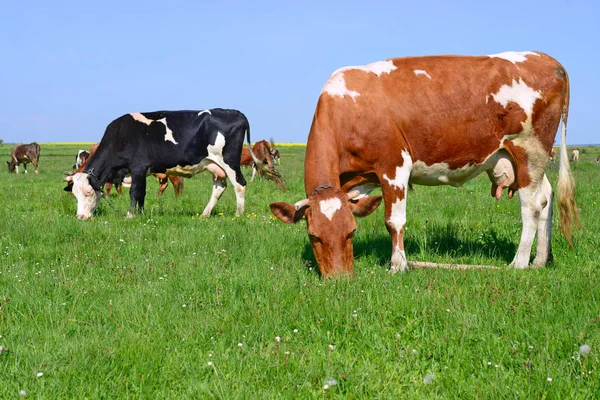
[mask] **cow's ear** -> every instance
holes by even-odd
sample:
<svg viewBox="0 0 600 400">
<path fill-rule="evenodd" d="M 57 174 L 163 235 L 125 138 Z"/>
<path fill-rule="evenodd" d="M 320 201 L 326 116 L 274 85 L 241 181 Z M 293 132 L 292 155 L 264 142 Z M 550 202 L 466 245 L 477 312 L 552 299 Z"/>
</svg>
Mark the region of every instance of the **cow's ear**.
<svg viewBox="0 0 600 400">
<path fill-rule="evenodd" d="M 300 220 L 305 217 L 305 213 L 308 208 L 308 204 L 296 208 L 295 204 L 291 204 L 283 202 L 276 202 L 269 205 L 272 213 L 280 220 L 285 223 L 290 224 L 296 223 Z"/>
<path fill-rule="evenodd" d="M 350 199 L 350 206 L 353 214 L 358 217 L 364 217 L 370 214 L 377 209 L 380 204 L 382 200 L 382 196 L 369 196 L 359 199 Z"/>
<path fill-rule="evenodd" d="M 63 190 L 67 192 L 72 192 L 72 189 L 73 185 L 71 184 L 67 184 L 66 188 L 65 186 Z"/>
</svg>

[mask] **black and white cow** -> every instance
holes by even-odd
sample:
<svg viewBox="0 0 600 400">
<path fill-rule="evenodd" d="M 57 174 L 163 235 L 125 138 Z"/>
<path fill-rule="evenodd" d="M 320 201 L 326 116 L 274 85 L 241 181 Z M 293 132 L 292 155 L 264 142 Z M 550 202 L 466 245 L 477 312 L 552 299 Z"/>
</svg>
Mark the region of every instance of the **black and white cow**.
<svg viewBox="0 0 600 400">
<path fill-rule="evenodd" d="M 79 169 L 86 161 L 89 157 L 90 156 L 90 152 L 86 150 L 79 150 L 77 155 L 76 158 L 76 162 L 74 166 L 72 167 L 75 169 Z"/>
<path fill-rule="evenodd" d="M 135 210 L 143 211 L 146 188 L 146 176 L 152 173 L 165 173 L 189 178 L 205 170 L 211 171 L 214 178 L 212 195 L 202 214 L 205 218 L 209 215 L 226 188 L 226 177 L 230 180 L 234 187 L 237 201 L 237 214 L 243 214 L 245 198 L 246 182 L 240 170 L 240 158 L 245 133 L 250 144 L 250 130 L 248 120 L 239 110 L 212 109 L 201 111 L 163 111 L 125 114 L 109 124 L 94 156 L 90 158 L 84 171 L 72 175 L 73 186 L 67 186 L 64 190 L 71 190 L 77 199 L 77 217 L 84 220 L 90 218 L 95 210 L 101 197 L 101 187 L 107 182 L 120 182 L 126 174 L 131 174 L 130 205 L 127 217 L 133 217 Z"/>
</svg>

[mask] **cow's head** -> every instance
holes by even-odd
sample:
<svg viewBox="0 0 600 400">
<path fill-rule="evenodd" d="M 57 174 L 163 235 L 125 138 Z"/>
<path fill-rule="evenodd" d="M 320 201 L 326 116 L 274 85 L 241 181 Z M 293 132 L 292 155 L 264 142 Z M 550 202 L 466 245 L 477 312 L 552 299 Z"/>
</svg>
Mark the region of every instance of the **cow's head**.
<svg viewBox="0 0 600 400">
<path fill-rule="evenodd" d="M 293 204 L 281 202 L 271 203 L 270 207 L 273 214 L 282 221 L 289 224 L 295 223 L 302 219 L 306 219 L 309 239 L 322 276 L 326 278 L 347 275 L 353 275 L 353 237 L 357 226 L 354 216 L 363 217 L 373 212 L 381 204 L 382 196 L 376 196 L 359 198 L 360 192 L 356 191 L 346 193 L 336 188 L 326 188 L 313 193 L 310 197 Z"/>
<path fill-rule="evenodd" d="M 8 165 L 8 169 L 9 173 L 11 173 L 15 172 L 15 168 L 17 164 L 13 161 L 6 161 L 7 165 Z"/>
<path fill-rule="evenodd" d="M 89 175 L 86 173 L 77 173 L 71 176 L 67 176 L 65 179 L 68 183 L 64 190 L 67 191 L 71 191 L 77 200 L 77 218 L 83 220 L 91 218 L 101 198 L 101 192 L 99 187 L 94 188 L 90 182 Z"/>
</svg>

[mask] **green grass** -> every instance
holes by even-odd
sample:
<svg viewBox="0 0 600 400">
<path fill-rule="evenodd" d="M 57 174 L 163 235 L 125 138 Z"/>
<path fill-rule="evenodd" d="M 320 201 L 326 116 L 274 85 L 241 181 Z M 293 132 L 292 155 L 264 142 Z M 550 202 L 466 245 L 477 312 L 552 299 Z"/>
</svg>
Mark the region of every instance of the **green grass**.
<svg viewBox="0 0 600 400">
<path fill-rule="evenodd" d="M 291 227 L 273 219 L 267 205 L 273 201 L 295 202 L 303 197 L 303 147 L 281 147 L 283 172 L 290 190 L 281 193 L 270 182 L 249 182 L 245 215 L 235 219 L 235 195 L 228 189 L 208 220 L 198 218 L 212 191 L 208 173 L 186 181 L 183 197 L 177 200 L 169 187 L 162 198 L 156 198 L 157 184 L 149 177 L 145 214 L 131 220 L 123 218 L 129 206 L 128 194 L 102 203 L 91 221 L 75 220 L 75 199 L 64 191 L 63 172 L 70 169 L 80 145 L 41 145 L 40 175 L 0 173 L 0 347 L 0 398 L 16 398 L 23 389 L 29 398 L 224 398 L 494 398 L 600 398 L 600 258 L 599 165 L 592 163 L 600 149 L 587 147 L 574 171 L 583 227 L 572 250 L 558 231 L 555 211 L 554 261 L 548 268 L 518 271 L 506 268 L 516 250 L 520 234 L 519 200 L 504 198 L 497 203 L 489 194 L 490 183 L 484 175 L 460 188 L 416 186 L 408 195 L 407 256 L 411 260 L 499 265 L 502 269 L 477 271 L 417 270 L 390 276 L 386 267 L 391 255 L 390 240 L 384 225 L 382 207 L 360 222 L 355 241 L 355 279 L 323 282 L 318 276 L 303 222 Z M 557 164 L 548 169 L 551 183 L 556 184 Z M 0 156 L 7 160 L 11 146 L 2 145 Z M 592 349 L 586 357 L 578 353 L 584 343 Z M 338 384 L 323 389 L 330 377 Z"/>
</svg>

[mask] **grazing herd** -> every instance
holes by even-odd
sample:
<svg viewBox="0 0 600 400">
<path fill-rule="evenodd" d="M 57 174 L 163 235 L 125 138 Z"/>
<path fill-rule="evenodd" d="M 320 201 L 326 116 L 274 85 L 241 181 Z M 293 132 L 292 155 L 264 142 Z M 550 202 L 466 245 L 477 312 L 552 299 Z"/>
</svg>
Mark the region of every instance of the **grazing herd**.
<svg viewBox="0 0 600 400">
<path fill-rule="evenodd" d="M 551 239 L 553 190 L 545 173 L 547 163 L 555 161 L 554 139 L 562 119 L 559 175 L 557 187 L 561 230 L 569 241 L 578 216 L 566 145 L 566 129 L 569 106 L 569 79 L 566 71 L 558 61 L 540 52 L 508 52 L 481 57 L 443 56 L 395 58 L 362 66 L 340 68 L 330 76 L 319 97 L 308 138 L 304 168 L 305 197 L 295 203 L 274 202 L 270 204 L 271 212 L 288 225 L 305 219 L 310 243 L 322 277 L 353 276 L 353 238 L 357 225 L 355 218 L 369 215 L 384 201 L 386 227 L 390 235 L 392 251 L 390 272 L 407 271 L 408 265 L 404 244 L 408 188 L 413 184 L 460 186 L 485 171 L 491 182 L 491 195 L 499 200 L 506 188 L 509 199 L 518 191 L 521 208 L 522 231 L 519 245 L 511 265 L 516 268 L 528 268 L 534 239 L 537 235 L 536 253 L 531 265 L 544 267 L 552 258 Z M 76 157 L 75 172 L 67 177 L 67 188 L 77 198 L 77 218 L 85 220 L 92 216 L 101 198 L 103 188 L 130 182 L 129 218 L 144 210 L 147 175 L 154 174 L 161 183 L 159 195 L 164 191 L 170 179 L 178 196 L 183 188 L 183 180 L 204 171 L 212 173 L 213 191 L 201 215 L 208 217 L 230 182 L 235 192 L 238 216 L 244 212 L 246 183 L 240 167 L 253 166 L 252 181 L 257 173 L 274 181 L 278 187 L 285 188 L 285 182 L 275 166 L 280 164 L 280 155 L 273 142 L 262 140 L 250 146 L 250 125 L 240 111 L 216 108 L 202 111 L 163 111 L 125 114 L 109 124 L 97 148 L 80 151 Z M 8 165 L 12 173 L 21 164 L 33 163 L 38 173 L 39 144 L 33 143 L 15 147 Z M 579 162 L 579 150 L 573 150 L 570 161 Z M 375 188 L 381 188 L 382 195 L 370 196 Z"/>
</svg>

